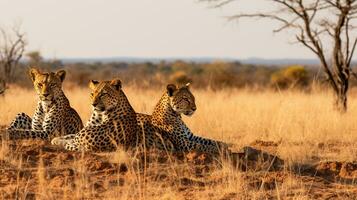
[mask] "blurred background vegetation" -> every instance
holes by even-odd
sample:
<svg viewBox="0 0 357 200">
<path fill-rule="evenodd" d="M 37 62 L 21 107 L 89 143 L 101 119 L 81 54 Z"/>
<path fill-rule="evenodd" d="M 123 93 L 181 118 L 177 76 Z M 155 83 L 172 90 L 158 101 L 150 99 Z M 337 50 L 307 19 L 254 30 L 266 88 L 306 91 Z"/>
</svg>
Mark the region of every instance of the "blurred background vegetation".
<svg viewBox="0 0 357 200">
<path fill-rule="evenodd" d="M 224 88 L 240 88 L 263 89 L 269 88 L 281 90 L 288 89 L 297 89 L 308 90 L 314 85 L 318 85 L 325 86 L 327 82 L 323 72 L 319 71 L 317 66 L 288 65 L 284 66 L 259 65 L 243 64 L 239 62 L 214 61 L 212 62 L 191 62 L 180 60 L 174 61 L 144 62 L 140 63 L 134 62 L 73 62 L 57 60 L 44 60 L 38 51 L 27 53 L 24 60 L 18 64 L 14 70 L 14 78 L 11 84 L 23 87 L 32 87 L 27 71 L 31 67 L 36 67 L 48 71 L 54 71 L 60 69 L 67 69 L 66 86 L 79 86 L 86 87 L 90 79 L 107 80 L 117 76 L 127 85 L 135 85 L 142 88 L 155 87 L 160 87 L 169 83 L 175 83 L 181 85 L 190 82 L 197 88 L 202 88 L 216 90 Z M 351 86 L 357 85 L 357 81 L 352 78 Z"/>
</svg>

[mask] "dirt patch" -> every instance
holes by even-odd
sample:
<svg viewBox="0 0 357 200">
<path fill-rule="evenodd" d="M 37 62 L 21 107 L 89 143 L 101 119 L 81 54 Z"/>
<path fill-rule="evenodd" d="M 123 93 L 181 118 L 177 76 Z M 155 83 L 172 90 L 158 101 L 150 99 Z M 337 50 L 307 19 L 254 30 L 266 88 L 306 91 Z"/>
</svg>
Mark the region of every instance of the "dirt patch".
<svg viewBox="0 0 357 200">
<path fill-rule="evenodd" d="M 101 154 L 91 153 L 69 152 L 53 146 L 44 141 L 26 140 L 19 141 L 5 141 L 1 143 L 2 154 L 0 160 L 0 196 L 4 199 L 33 199 L 45 197 L 51 199 L 92 198 L 114 198 L 121 194 L 140 197 L 139 191 L 145 191 L 149 185 L 152 190 L 159 187 L 153 195 L 159 196 L 164 194 L 159 192 L 169 188 L 171 192 L 183 195 L 186 200 L 208 188 L 221 188 L 226 185 L 233 184 L 242 187 L 242 191 L 249 190 L 259 193 L 263 191 L 264 195 L 258 198 L 276 198 L 276 191 L 289 186 L 285 193 L 292 195 L 302 188 L 307 188 L 307 197 L 318 198 L 333 197 L 337 188 L 345 193 L 338 193 L 339 197 L 355 198 L 354 193 L 357 189 L 353 181 L 357 175 L 357 162 L 324 162 L 314 166 L 309 166 L 309 173 L 301 173 L 287 170 L 284 161 L 275 154 L 279 144 L 272 142 L 257 141 L 250 146 L 244 147 L 238 152 L 234 152 L 228 155 L 216 156 L 200 152 L 178 153 L 169 153 L 155 150 L 126 152 L 128 159 L 113 160 L 114 157 L 118 157 L 118 153 L 105 153 Z M 240 197 L 253 198 L 245 193 L 240 193 L 229 191 L 217 199 L 236 199 Z M 293 178 L 298 186 L 294 188 L 289 180 Z M 125 194 L 129 189 L 134 194 Z M 232 170 L 228 174 L 226 170 Z"/>
<path fill-rule="evenodd" d="M 357 162 L 343 162 L 332 161 L 328 162 L 322 162 L 317 165 L 316 168 L 318 175 L 325 176 L 330 176 L 348 179 L 356 179 L 357 177 Z"/>
<path fill-rule="evenodd" d="M 253 142 L 249 145 L 253 148 L 259 149 L 268 153 L 272 154 L 276 154 L 277 152 L 277 148 L 281 143 L 282 142 L 267 141 L 257 140 Z"/>
<path fill-rule="evenodd" d="M 261 189 L 270 190 L 274 190 L 279 184 L 281 185 L 289 175 L 285 172 L 273 172 L 271 173 L 261 174 L 261 176 L 257 176 L 251 175 L 246 176 L 245 178 L 249 184 L 250 188 L 253 189 L 259 190 Z"/>
</svg>

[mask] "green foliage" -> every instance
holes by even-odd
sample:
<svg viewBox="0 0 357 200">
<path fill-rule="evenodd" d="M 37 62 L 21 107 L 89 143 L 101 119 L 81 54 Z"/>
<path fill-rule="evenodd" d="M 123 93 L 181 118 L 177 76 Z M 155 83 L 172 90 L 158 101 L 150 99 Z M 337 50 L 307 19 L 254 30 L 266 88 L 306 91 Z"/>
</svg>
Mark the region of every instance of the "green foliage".
<svg viewBox="0 0 357 200">
<path fill-rule="evenodd" d="M 294 65 L 284 68 L 283 68 L 277 71 L 271 75 L 271 84 L 276 86 L 282 89 L 298 87 L 303 87 L 307 85 L 308 81 L 308 73 L 306 69 L 302 66 L 298 65 Z"/>
</svg>

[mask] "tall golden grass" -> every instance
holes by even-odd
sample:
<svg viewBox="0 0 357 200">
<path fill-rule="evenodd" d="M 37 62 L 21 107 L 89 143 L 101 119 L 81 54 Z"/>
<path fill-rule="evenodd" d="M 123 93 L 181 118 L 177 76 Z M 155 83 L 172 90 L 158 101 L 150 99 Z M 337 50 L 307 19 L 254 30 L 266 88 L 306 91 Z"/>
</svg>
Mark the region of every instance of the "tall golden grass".
<svg viewBox="0 0 357 200">
<path fill-rule="evenodd" d="M 276 154 L 286 161 L 287 168 L 295 163 L 304 164 L 312 164 L 322 161 L 332 160 L 337 161 L 357 161 L 357 125 L 356 121 L 357 111 L 357 95 L 352 91 L 349 100 L 349 108 L 347 113 L 341 114 L 335 111 L 332 104 L 333 98 L 331 92 L 321 89 L 317 89 L 309 93 L 296 91 L 284 91 L 278 92 L 269 90 L 263 91 L 252 91 L 248 89 L 226 89 L 218 91 L 204 90 L 197 90 L 193 87 L 192 91 L 196 98 L 197 110 L 192 117 L 182 117 L 192 131 L 198 135 L 231 143 L 236 150 L 257 140 L 272 141 L 279 143 Z M 192 194 L 192 198 L 206 198 L 216 192 L 212 197 L 223 198 L 227 194 L 236 192 L 248 194 L 250 198 L 260 198 L 263 191 L 259 190 L 252 194 L 248 191 L 242 178 L 242 172 L 235 171 L 225 164 L 210 176 L 217 177 L 227 177 L 224 183 L 213 187 L 207 187 L 199 192 Z M 4 98 L 0 98 L 0 125 L 9 124 L 17 112 L 33 113 L 37 99 L 34 91 L 17 88 L 11 88 Z M 127 185 L 128 190 L 119 192 L 122 199 L 130 198 L 135 196 L 141 199 L 178 199 L 185 198 L 172 186 L 165 186 L 165 183 L 143 183 L 135 174 L 128 175 L 132 183 Z M 145 90 L 132 86 L 124 86 L 123 89 L 132 105 L 137 112 L 150 114 L 166 87 Z M 73 106 L 85 122 L 89 118 L 91 111 L 89 96 L 89 89 L 72 87 L 74 88 L 64 88 L 65 93 Z M 294 199 L 305 199 L 308 192 L 302 181 L 295 179 L 292 174 L 275 192 L 282 198 L 293 188 L 298 189 Z M 114 162 L 128 159 L 119 152 L 111 156 Z M 39 165 L 40 184 L 45 187 L 46 183 L 43 180 L 43 166 Z M 320 147 L 324 144 L 334 144 L 338 151 Z M 76 180 L 77 182 L 86 181 L 86 176 L 81 180 Z M 41 190 L 44 195 L 51 195 Z M 137 185 L 138 182 L 144 185 Z"/>
<path fill-rule="evenodd" d="M 258 91 L 227 89 L 219 91 L 197 90 L 193 88 L 192 91 L 196 98 L 197 110 L 192 117 L 182 117 L 194 133 L 206 137 L 217 139 L 231 143 L 238 147 L 248 144 L 255 140 L 262 140 L 281 141 L 285 143 L 291 143 L 316 144 L 328 141 L 336 141 L 354 143 L 357 139 L 357 125 L 356 121 L 357 111 L 357 94 L 352 92 L 349 99 L 349 108 L 347 113 L 341 114 L 335 111 L 333 107 L 333 94 L 323 89 L 308 93 L 296 91 L 289 91 L 277 92 L 269 90 L 263 91 Z M 5 97 L 0 98 L 0 125 L 8 125 L 17 113 L 24 112 L 31 116 L 36 106 L 37 98 L 35 91 L 15 88 L 8 91 Z M 124 91 L 132 105 L 137 112 L 150 114 L 166 88 L 146 90 L 132 86 L 124 87 Z M 91 107 L 89 97 L 90 89 L 71 87 L 64 90 L 72 105 L 80 115 L 84 122 L 88 119 L 91 113 Z M 283 156 L 294 158 L 301 157 L 308 158 L 313 149 L 304 150 L 305 146 L 303 145 L 294 149 L 288 149 L 289 153 L 282 150 Z M 357 154 L 353 154 L 346 150 L 346 154 L 343 159 L 356 160 Z"/>
</svg>

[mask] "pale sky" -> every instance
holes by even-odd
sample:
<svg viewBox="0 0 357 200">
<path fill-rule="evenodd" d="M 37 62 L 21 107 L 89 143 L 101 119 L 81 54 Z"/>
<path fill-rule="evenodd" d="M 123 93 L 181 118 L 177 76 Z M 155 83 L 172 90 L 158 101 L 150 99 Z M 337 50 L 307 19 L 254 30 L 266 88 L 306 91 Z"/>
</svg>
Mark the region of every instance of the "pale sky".
<svg viewBox="0 0 357 200">
<path fill-rule="evenodd" d="M 277 25 L 273 23 L 255 21 L 235 23 L 227 21 L 224 17 L 235 13 L 238 6 L 233 4 L 221 9 L 211 9 L 207 3 L 200 3 L 196 0 L 0 0 L 0 25 L 5 27 L 21 21 L 23 30 L 27 33 L 29 45 L 27 50 L 39 50 L 46 58 L 85 57 L 114 57 L 119 56 L 142 57 L 199 57 L 204 56 L 228 58 L 248 58 L 252 57 L 269 58 L 316 58 L 307 49 L 299 45 L 288 44 L 295 38 L 287 33 L 273 34 L 272 29 Z M 266 6 L 258 0 L 252 0 L 245 9 L 258 9 Z"/>
</svg>

